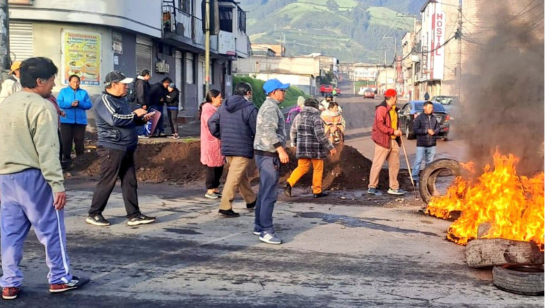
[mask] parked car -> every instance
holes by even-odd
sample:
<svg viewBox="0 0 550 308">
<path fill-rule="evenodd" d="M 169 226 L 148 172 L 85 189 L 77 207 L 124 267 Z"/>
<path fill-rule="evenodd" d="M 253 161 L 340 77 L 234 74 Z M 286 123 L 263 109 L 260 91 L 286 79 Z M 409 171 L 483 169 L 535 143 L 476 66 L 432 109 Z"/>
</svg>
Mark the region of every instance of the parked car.
<svg viewBox="0 0 550 308">
<path fill-rule="evenodd" d="M 363 98 L 373 98 L 374 100 L 375 96 L 375 90 L 371 88 L 368 88 L 363 94 Z"/>
<path fill-rule="evenodd" d="M 320 92 L 322 95 L 327 94 L 332 94 L 333 88 L 333 86 L 329 84 L 321 84 L 319 90 L 320 88 Z"/>
<path fill-rule="evenodd" d="M 407 139 L 415 139 L 416 137 L 414 133 L 413 123 L 415 118 L 423 112 L 423 105 L 425 101 L 410 101 L 403 106 L 399 113 L 400 128 Z M 439 123 L 441 128 L 440 130 L 439 137 L 446 141 L 450 130 L 450 116 L 442 104 L 437 102 L 433 102 L 434 109 L 433 114 Z"/>
</svg>

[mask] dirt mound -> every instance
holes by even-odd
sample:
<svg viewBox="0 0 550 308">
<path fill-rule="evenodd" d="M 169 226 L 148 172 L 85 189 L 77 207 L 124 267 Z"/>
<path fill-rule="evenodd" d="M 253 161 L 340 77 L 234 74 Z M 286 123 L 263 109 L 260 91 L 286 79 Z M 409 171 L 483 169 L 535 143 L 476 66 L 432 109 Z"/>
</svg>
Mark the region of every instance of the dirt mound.
<svg viewBox="0 0 550 308">
<path fill-rule="evenodd" d="M 168 181 L 180 184 L 205 181 L 205 169 L 200 162 L 200 142 L 193 142 L 173 142 L 145 143 L 139 144 L 136 156 L 137 177 L 139 181 L 157 183 Z M 369 174 L 372 163 L 370 159 L 366 158 L 354 148 L 347 146 L 338 148 L 338 154 L 325 160 L 323 179 L 323 188 L 329 190 L 366 189 L 369 181 Z M 77 159 L 73 172 L 96 176 L 100 174 L 100 163 L 95 148 L 90 146 L 88 151 Z M 280 182 L 284 183 L 297 165 L 294 149 L 289 149 L 290 162 L 282 166 Z M 297 183 L 298 186 L 307 187 L 311 185 L 312 170 Z M 383 169 L 380 176 L 380 187 L 388 187 L 388 169 Z M 399 174 L 401 184 L 407 184 L 406 171 Z M 257 181 L 258 173 L 256 169 L 251 180 Z"/>
</svg>

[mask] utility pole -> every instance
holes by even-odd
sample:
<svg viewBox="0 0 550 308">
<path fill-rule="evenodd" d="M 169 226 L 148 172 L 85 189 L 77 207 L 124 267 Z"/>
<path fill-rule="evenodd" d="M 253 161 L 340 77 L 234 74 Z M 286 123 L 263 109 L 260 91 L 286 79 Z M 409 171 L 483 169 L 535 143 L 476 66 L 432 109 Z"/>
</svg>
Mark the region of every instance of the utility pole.
<svg viewBox="0 0 550 308">
<path fill-rule="evenodd" d="M 205 97 L 209 91 L 210 77 L 210 0 L 206 0 L 205 5 L 205 16 L 202 17 L 205 18 L 205 31 L 206 29 L 205 38 L 205 71 L 206 69 L 205 76 L 205 89 L 204 93 Z"/>
<path fill-rule="evenodd" d="M 462 0 L 460 0 L 459 3 L 459 9 L 458 7 L 459 15 L 459 27 L 457 35 L 458 42 L 459 47 L 459 51 L 457 67 L 456 81 L 457 87 L 457 92 L 460 103 L 461 97 L 461 75 L 462 69 L 461 71 L 462 61 L 462 28 L 463 22 L 462 17 L 463 13 L 462 8 Z"/>
<path fill-rule="evenodd" d="M 0 65 L 2 69 L 9 69 L 11 64 L 9 45 L 9 9 L 8 0 L 0 0 L 0 32 L 1 30 L 0 37 Z"/>
</svg>

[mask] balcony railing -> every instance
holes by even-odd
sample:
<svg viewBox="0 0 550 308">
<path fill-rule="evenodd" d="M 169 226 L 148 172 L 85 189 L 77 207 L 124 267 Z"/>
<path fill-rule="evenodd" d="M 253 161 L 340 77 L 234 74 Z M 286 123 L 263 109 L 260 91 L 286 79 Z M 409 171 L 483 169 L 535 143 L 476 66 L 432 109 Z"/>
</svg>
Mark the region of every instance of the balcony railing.
<svg viewBox="0 0 550 308">
<path fill-rule="evenodd" d="M 202 30 L 202 20 L 188 13 L 177 8 L 170 4 L 163 4 L 162 10 L 163 28 L 165 33 L 173 33 L 175 34 L 191 40 L 195 45 L 204 46 L 205 42 L 205 36 Z"/>
</svg>

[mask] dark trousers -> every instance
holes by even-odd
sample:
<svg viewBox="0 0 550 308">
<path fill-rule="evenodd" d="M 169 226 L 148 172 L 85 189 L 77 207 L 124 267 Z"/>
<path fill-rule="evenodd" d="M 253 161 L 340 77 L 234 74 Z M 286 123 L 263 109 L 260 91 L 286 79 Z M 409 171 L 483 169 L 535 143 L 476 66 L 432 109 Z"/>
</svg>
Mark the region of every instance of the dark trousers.
<svg viewBox="0 0 550 308">
<path fill-rule="evenodd" d="M 86 125 L 76 124 L 63 124 L 63 122 L 60 126 L 63 155 L 63 160 L 70 160 L 71 156 L 73 141 L 75 145 L 75 151 L 77 156 L 84 153 L 84 140 L 86 128 Z"/>
<path fill-rule="evenodd" d="M 134 156 L 134 151 L 125 151 L 98 147 L 97 151 L 100 161 L 100 171 L 101 177 L 95 189 L 89 214 L 91 216 L 101 214 L 104 210 L 118 178 L 120 178 L 124 203 L 128 219 L 136 217 L 140 215 L 140 210 L 138 205 L 137 184 Z"/>
<path fill-rule="evenodd" d="M 178 134 L 178 122 L 177 124 L 178 110 L 176 109 L 167 109 L 169 122 L 171 129 L 173 134 Z"/>
<path fill-rule="evenodd" d="M 273 214 L 274 206 L 277 200 L 278 194 L 278 185 L 280 169 L 280 161 L 278 157 L 266 156 L 256 154 L 255 157 L 256 162 L 260 175 L 260 181 L 256 204 L 255 211 L 255 224 L 254 231 L 273 233 L 274 232 L 273 221 Z"/>
<path fill-rule="evenodd" d="M 220 185 L 220 180 L 223 173 L 224 168 L 223 166 L 219 167 L 212 167 L 206 166 L 207 171 L 206 174 L 206 179 L 205 183 L 206 185 L 206 189 L 217 189 Z"/>
<path fill-rule="evenodd" d="M 152 132 L 153 136 L 154 135 L 161 133 L 164 133 L 164 105 L 154 105 L 151 107 L 161 113 L 159 114 L 161 115 L 156 127 L 155 132 Z"/>
</svg>

